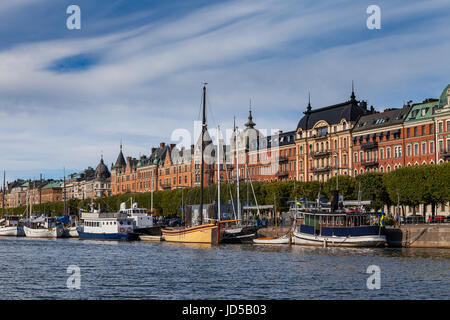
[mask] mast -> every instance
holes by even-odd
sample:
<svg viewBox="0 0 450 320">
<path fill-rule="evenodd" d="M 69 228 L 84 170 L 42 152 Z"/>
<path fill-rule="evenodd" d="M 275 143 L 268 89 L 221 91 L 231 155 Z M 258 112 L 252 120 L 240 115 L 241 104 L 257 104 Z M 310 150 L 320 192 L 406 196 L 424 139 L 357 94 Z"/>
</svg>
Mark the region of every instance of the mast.
<svg viewBox="0 0 450 320">
<path fill-rule="evenodd" d="M 240 200 L 239 181 L 239 157 L 238 134 L 238 130 L 236 126 L 235 136 L 236 142 L 236 170 L 237 190 L 237 209 L 238 217 L 239 221 L 237 222 L 239 226 L 241 223 L 241 215 Z"/>
<path fill-rule="evenodd" d="M 63 189 L 64 205 L 64 214 L 62 215 L 66 216 L 66 192 L 65 177 L 65 166 L 64 169 L 64 174 L 63 185 Z"/>
<path fill-rule="evenodd" d="M 220 126 L 217 126 L 217 170 L 217 177 L 218 197 L 218 221 L 222 220 L 221 219 L 221 212 L 220 193 Z"/>
<path fill-rule="evenodd" d="M 5 191 L 5 184 L 6 174 L 4 170 L 3 184 L 2 197 L 2 217 L 4 216 L 4 212 L 5 196 L 6 192 Z"/>
<path fill-rule="evenodd" d="M 200 225 L 203 224 L 203 194 L 204 172 L 204 167 L 203 169 L 204 163 L 204 134 L 206 130 L 206 84 L 208 83 L 204 83 L 203 90 L 203 97 L 202 118 L 202 122 L 201 143 L 201 174 L 200 181 L 201 179 L 200 190 L 200 205 L 199 210 L 200 220 L 199 218 Z"/>
</svg>

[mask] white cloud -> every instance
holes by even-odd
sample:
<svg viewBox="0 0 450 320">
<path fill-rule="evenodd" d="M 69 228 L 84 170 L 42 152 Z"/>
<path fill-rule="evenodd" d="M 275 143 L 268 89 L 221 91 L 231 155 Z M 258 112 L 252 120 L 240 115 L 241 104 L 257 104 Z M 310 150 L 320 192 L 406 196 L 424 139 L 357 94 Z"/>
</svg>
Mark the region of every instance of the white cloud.
<svg viewBox="0 0 450 320">
<path fill-rule="evenodd" d="M 59 167 L 83 168 L 97 165 L 101 149 L 108 164 L 116 160 L 119 141 L 123 137 L 125 153 L 136 157 L 161 141 L 168 141 L 172 130 L 183 127 L 193 131 L 193 120 L 198 120 L 202 81 L 208 81 L 209 128 L 218 124 L 230 127 L 235 114 L 240 127 L 246 121 L 249 98 L 252 98 L 254 120 L 259 128 L 294 130 L 307 102 L 307 91 L 311 91 L 313 108 L 340 102 L 349 98 L 351 81 L 355 79 L 357 96 L 368 100 L 376 106 L 404 97 L 405 102 L 419 82 L 432 76 L 435 81 L 423 87 L 441 89 L 450 70 L 442 52 L 449 52 L 449 28 L 442 28 L 448 15 L 421 26 L 418 21 L 413 35 L 407 31 L 391 31 L 388 22 L 420 16 L 420 12 L 441 10 L 449 5 L 442 1 L 433 1 L 428 5 L 414 3 L 403 9 L 390 4 L 382 7 L 382 29 L 378 36 L 365 30 L 365 8 L 356 6 L 345 0 L 327 6 L 323 3 L 306 4 L 293 1 L 236 1 L 207 7 L 175 20 L 152 23 L 129 30 L 101 36 L 26 43 L 0 51 L 0 134 L 3 138 L 0 142 L 0 167 L 13 170 L 35 170 Z M 45 69 L 54 61 L 65 57 L 92 52 L 98 53 L 101 58 L 99 63 L 85 72 L 57 73 Z M 347 40 L 333 44 L 333 37 Z"/>
</svg>

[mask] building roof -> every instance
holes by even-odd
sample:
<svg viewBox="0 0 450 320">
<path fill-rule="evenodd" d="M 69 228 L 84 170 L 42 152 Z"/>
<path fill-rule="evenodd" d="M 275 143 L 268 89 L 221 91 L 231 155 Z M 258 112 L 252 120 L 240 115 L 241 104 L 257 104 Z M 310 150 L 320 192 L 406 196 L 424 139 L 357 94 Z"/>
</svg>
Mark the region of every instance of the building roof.
<svg viewBox="0 0 450 320">
<path fill-rule="evenodd" d="M 414 104 L 411 108 L 410 112 L 406 118 L 405 123 L 423 120 L 430 119 L 432 119 L 433 116 L 435 111 L 439 106 L 439 100 L 437 99 L 428 99 L 423 102 L 418 104 Z"/>
<path fill-rule="evenodd" d="M 104 164 L 103 157 L 102 157 L 100 162 L 97 167 L 95 171 L 95 177 L 96 179 L 105 180 L 109 178 L 110 177 L 110 173 L 106 165 Z"/>
<path fill-rule="evenodd" d="M 309 104 L 307 110 L 304 115 L 299 122 L 297 128 L 303 130 L 312 129 L 317 122 L 322 120 L 327 122 L 330 125 L 334 124 L 338 124 L 343 118 L 347 121 L 357 121 L 360 116 L 367 113 L 367 105 L 365 101 L 360 101 L 356 100 L 353 91 L 352 93 L 351 99 L 345 102 L 313 110 L 311 109 Z M 309 112 L 309 119 L 307 116 Z"/>
<path fill-rule="evenodd" d="M 120 146 L 120 152 L 117 158 L 116 162 L 114 166 L 116 168 L 125 168 L 126 166 L 126 162 L 122 152 L 122 143 Z"/>
<path fill-rule="evenodd" d="M 353 132 L 356 133 L 362 131 L 380 128 L 384 128 L 388 126 L 394 126 L 392 125 L 402 124 L 405 120 L 411 108 L 411 107 L 407 105 L 402 108 L 391 109 L 387 109 L 383 112 L 379 113 L 379 112 L 371 114 L 361 116 L 356 124 L 353 129 Z"/>
<path fill-rule="evenodd" d="M 59 181 L 54 181 L 52 182 L 51 182 L 46 185 L 42 188 L 43 190 L 46 189 L 58 188 L 62 188 L 63 184 L 63 182 Z"/>
</svg>

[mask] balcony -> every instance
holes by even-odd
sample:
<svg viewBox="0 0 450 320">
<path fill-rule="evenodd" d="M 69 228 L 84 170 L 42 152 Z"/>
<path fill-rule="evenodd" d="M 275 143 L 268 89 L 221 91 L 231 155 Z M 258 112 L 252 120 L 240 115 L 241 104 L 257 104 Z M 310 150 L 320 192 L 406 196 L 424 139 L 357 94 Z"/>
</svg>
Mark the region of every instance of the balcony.
<svg viewBox="0 0 450 320">
<path fill-rule="evenodd" d="M 328 172 L 332 170 L 332 167 L 330 166 L 323 166 L 325 167 L 321 167 L 311 168 L 311 171 L 316 174 Z"/>
<path fill-rule="evenodd" d="M 365 150 L 373 149 L 378 147 L 378 142 L 374 141 L 370 142 L 362 143 L 361 146 L 362 149 Z"/>
<path fill-rule="evenodd" d="M 171 189 L 171 184 L 170 184 L 165 183 L 161 185 L 162 189 L 167 190 L 167 189 Z"/>
<path fill-rule="evenodd" d="M 328 133 L 323 133 L 325 134 L 316 134 L 312 136 L 312 138 L 318 140 L 327 139 L 329 135 Z"/>
<path fill-rule="evenodd" d="M 378 165 L 378 160 L 369 160 L 361 162 L 361 165 L 366 168 L 369 167 L 379 166 Z"/>
<path fill-rule="evenodd" d="M 311 152 L 311 156 L 314 158 L 317 158 L 326 157 L 330 156 L 331 152 L 332 151 L 326 150 L 324 151 L 319 151 Z"/>
<path fill-rule="evenodd" d="M 279 162 L 282 163 L 289 161 L 287 160 L 289 159 L 285 156 L 280 156 L 279 158 Z"/>
<path fill-rule="evenodd" d="M 450 151 L 446 150 L 448 151 L 445 151 L 441 152 L 441 157 L 445 160 L 449 160 L 450 158 Z"/>
<path fill-rule="evenodd" d="M 287 177 L 289 175 L 287 171 L 278 171 L 275 175 L 280 178 L 285 177 Z"/>
</svg>

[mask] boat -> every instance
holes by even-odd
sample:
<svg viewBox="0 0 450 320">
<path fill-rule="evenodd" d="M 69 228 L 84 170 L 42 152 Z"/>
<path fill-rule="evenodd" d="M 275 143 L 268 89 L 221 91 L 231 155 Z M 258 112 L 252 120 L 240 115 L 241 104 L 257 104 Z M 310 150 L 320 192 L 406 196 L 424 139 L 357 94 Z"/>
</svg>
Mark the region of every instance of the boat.
<svg viewBox="0 0 450 320">
<path fill-rule="evenodd" d="M 290 233 L 289 233 L 278 238 L 269 237 L 253 239 L 253 243 L 256 244 L 274 245 L 275 244 L 290 244 L 291 242 L 291 238 Z"/>
<path fill-rule="evenodd" d="M 331 247 L 383 247 L 386 243 L 385 227 L 381 225 L 370 225 L 371 218 L 368 214 L 360 212 L 354 212 L 338 211 L 332 212 L 316 210 L 316 211 L 311 210 L 304 212 L 304 217 L 296 219 L 300 222 L 294 226 L 292 240 L 294 244 L 303 245 Z"/>
<path fill-rule="evenodd" d="M 9 215 L 5 215 L 1 221 L 0 222 L 0 236 L 25 236 L 22 223 L 20 221 L 20 217 L 18 216 Z"/>
<path fill-rule="evenodd" d="M 146 241 L 159 242 L 164 240 L 162 236 L 156 236 L 141 234 L 139 234 L 139 240 L 144 241 Z"/>
<path fill-rule="evenodd" d="M 82 225 L 77 228 L 78 235 L 81 240 L 137 240 L 139 239 L 138 235 L 134 232 L 134 219 L 130 218 L 125 213 L 101 213 L 96 210 L 93 212 L 82 212 L 81 215 Z"/>
<path fill-rule="evenodd" d="M 148 214 L 148 210 L 145 208 L 138 208 L 138 204 L 136 202 L 132 202 L 132 198 L 130 203 L 132 203 L 130 208 L 126 208 L 126 202 L 121 203 L 119 213 L 127 214 L 127 216 L 135 221 L 135 227 L 134 231 L 137 233 L 152 236 L 161 236 L 161 230 L 160 226 L 156 226 L 153 220 L 153 216 Z"/>
<path fill-rule="evenodd" d="M 199 224 L 198 225 L 175 228 L 167 228 L 161 229 L 162 234 L 165 241 L 170 242 L 195 243 L 219 243 L 218 223 L 209 223 L 203 224 L 204 219 L 203 218 L 204 213 L 203 206 L 204 162 L 204 149 L 205 145 L 204 141 L 204 137 L 206 130 L 206 82 L 203 87 L 203 98 L 202 117 L 201 146 L 201 162 L 200 166 L 201 170 L 200 181 L 200 203 L 199 208 L 196 213 L 197 218 L 195 222 Z"/>
<path fill-rule="evenodd" d="M 30 218 L 29 222 L 23 227 L 24 231 L 26 237 L 33 238 L 59 238 L 63 236 L 64 232 L 62 224 L 53 217 L 38 217 L 34 219 Z"/>
<path fill-rule="evenodd" d="M 278 222 L 277 224 L 278 217 L 278 213 L 276 209 L 276 205 L 275 196 L 274 194 L 274 210 L 276 213 L 275 221 L 276 231 L 276 237 L 265 237 L 254 239 L 253 238 L 253 243 L 256 244 L 290 244 L 291 242 L 291 237 L 290 232 L 280 237 L 278 237 Z"/>
</svg>

